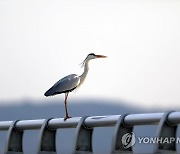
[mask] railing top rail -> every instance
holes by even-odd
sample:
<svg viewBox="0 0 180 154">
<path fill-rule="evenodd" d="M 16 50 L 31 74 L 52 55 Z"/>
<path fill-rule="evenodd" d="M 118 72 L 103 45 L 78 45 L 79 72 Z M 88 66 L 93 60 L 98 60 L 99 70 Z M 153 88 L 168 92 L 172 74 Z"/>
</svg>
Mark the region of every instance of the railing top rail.
<svg viewBox="0 0 180 154">
<path fill-rule="evenodd" d="M 125 117 L 124 122 L 127 126 L 142 125 L 150 125 L 157 124 L 160 120 L 164 113 L 145 113 L 141 114 L 130 114 Z M 99 127 L 110 126 L 114 126 L 121 115 L 109 115 L 105 116 L 94 116 L 88 117 L 85 121 L 85 125 L 88 127 Z M 80 117 L 74 117 L 65 121 L 64 120 L 63 118 L 55 118 L 50 120 L 48 124 L 49 127 L 53 129 L 64 128 L 75 128 L 80 120 L 82 118 Z M 25 130 L 40 129 L 45 120 L 46 119 L 38 119 L 36 120 L 21 120 L 16 123 L 16 128 L 20 130 Z M 180 112 L 171 112 L 168 117 L 168 121 L 172 124 L 176 124 L 180 123 Z M 13 121 L 0 121 L 0 130 L 8 130 Z"/>
</svg>

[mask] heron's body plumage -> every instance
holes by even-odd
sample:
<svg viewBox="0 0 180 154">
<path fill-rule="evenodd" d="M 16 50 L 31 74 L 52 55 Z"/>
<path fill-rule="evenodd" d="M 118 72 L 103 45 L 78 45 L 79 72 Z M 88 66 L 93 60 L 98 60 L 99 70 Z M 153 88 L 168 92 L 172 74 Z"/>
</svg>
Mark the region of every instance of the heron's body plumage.
<svg viewBox="0 0 180 154">
<path fill-rule="evenodd" d="M 75 89 L 77 88 L 80 83 L 80 77 L 78 75 L 74 74 L 71 74 L 61 79 L 57 82 L 47 91 L 46 91 L 44 95 L 47 96 L 54 96 L 54 95 L 63 93 L 70 92 Z"/>
</svg>

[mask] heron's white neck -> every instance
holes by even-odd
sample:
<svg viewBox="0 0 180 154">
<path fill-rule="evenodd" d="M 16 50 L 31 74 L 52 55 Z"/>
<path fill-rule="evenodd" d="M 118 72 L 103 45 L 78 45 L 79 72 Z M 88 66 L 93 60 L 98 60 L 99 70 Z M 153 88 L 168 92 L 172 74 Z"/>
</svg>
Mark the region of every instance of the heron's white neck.
<svg viewBox="0 0 180 154">
<path fill-rule="evenodd" d="M 84 65 L 84 71 L 80 77 L 80 83 L 81 85 L 84 81 L 88 73 L 89 67 L 89 60 L 87 60 Z"/>
</svg>

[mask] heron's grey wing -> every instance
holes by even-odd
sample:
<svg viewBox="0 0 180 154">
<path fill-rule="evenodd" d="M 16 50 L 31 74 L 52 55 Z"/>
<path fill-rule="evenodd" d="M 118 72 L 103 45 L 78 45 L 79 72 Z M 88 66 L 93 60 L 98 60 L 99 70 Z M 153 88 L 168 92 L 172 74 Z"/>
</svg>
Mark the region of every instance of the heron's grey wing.
<svg viewBox="0 0 180 154">
<path fill-rule="evenodd" d="M 45 94 L 45 96 L 50 96 L 62 93 L 68 92 L 73 90 L 79 85 L 80 81 L 80 77 L 75 74 L 70 74 L 72 75 L 69 75 L 61 79 L 52 86 Z"/>
</svg>

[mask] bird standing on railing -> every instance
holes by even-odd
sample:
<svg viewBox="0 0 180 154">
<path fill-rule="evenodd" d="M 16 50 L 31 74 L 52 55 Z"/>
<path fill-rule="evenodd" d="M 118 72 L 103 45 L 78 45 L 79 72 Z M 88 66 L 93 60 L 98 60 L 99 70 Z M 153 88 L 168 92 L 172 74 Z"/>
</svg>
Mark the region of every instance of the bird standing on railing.
<svg viewBox="0 0 180 154">
<path fill-rule="evenodd" d="M 85 79 L 89 69 L 89 67 L 88 65 L 90 60 L 98 58 L 106 58 L 106 56 L 100 55 L 95 55 L 94 53 L 90 53 L 82 63 L 82 66 L 84 66 L 84 72 L 79 76 L 75 74 L 71 74 L 61 79 L 57 82 L 47 91 L 46 91 L 44 95 L 47 96 L 53 96 L 58 94 L 65 93 L 65 99 L 64 101 L 65 105 L 65 109 L 66 115 L 64 119 L 65 120 L 69 118 L 71 118 L 68 113 L 67 106 L 67 100 L 69 92 L 73 91 L 75 89 L 81 85 Z"/>
</svg>

